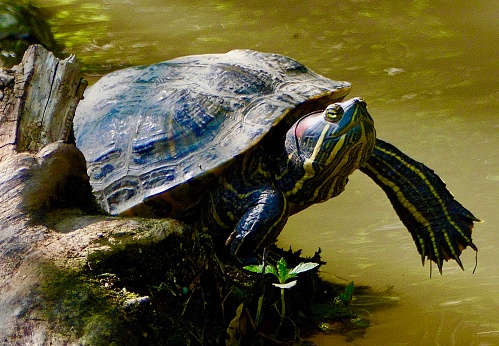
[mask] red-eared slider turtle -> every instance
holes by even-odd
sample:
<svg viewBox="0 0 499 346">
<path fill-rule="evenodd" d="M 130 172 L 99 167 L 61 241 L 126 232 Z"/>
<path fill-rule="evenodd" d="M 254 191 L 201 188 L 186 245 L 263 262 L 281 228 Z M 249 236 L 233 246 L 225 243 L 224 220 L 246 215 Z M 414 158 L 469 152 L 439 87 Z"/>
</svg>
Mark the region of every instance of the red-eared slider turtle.
<svg viewBox="0 0 499 346">
<path fill-rule="evenodd" d="M 389 144 L 375 138 L 373 122 L 362 99 L 356 98 L 341 103 L 350 88 L 349 83 L 333 81 L 311 71 L 296 61 L 280 55 L 244 50 L 236 50 L 227 53 L 184 57 L 149 66 L 124 69 L 107 75 L 88 91 L 78 108 L 75 123 L 76 144 L 85 155 L 94 192 L 102 207 L 111 214 L 138 215 L 149 217 L 173 216 L 191 222 L 199 222 L 215 236 L 219 235 L 230 244 L 230 253 L 244 262 L 277 238 L 289 216 L 315 203 L 322 202 L 341 193 L 353 171 L 359 168 L 384 189 L 398 214 L 411 233 L 424 262 L 426 257 L 436 262 L 441 271 L 443 260 L 454 259 L 462 266 L 458 256 L 467 245 L 476 250 L 471 238 L 471 229 L 476 218 L 452 197 L 441 180 L 427 167 L 411 159 Z M 189 212 L 193 206 L 198 206 L 195 213 Z"/>
</svg>

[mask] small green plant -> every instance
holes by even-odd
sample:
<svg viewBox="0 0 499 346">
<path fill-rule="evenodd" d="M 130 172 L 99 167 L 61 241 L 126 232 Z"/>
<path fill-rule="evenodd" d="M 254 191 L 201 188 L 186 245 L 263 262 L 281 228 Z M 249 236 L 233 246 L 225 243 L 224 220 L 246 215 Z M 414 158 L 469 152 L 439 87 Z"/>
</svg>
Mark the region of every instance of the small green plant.
<svg viewBox="0 0 499 346">
<path fill-rule="evenodd" d="M 345 288 L 344 292 L 339 295 L 335 298 L 335 302 L 337 305 L 341 305 L 347 307 L 345 308 L 350 309 L 350 304 L 352 300 L 354 292 L 354 283 L 352 280 Z"/>
<path fill-rule="evenodd" d="M 285 296 L 285 289 L 289 289 L 297 284 L 297 280 L 286 282 L 289 280 L 297 277 L 299 273 L 301 273 L 312 269 L 318 266 L 318 263 L 309 262 L 305 263 L 303 262 L 292 268 L 288 268 L 285 259 L 281 258 L 277 263 L 277 265 L 267 264 L 245 266 L 244 269 L 252 272 L 270 274 L 274 275 L 277 279 L 279 283 L 273 283 L 273 285 L 281 289 L 281 301 L 280 322 L 278 330 L 281 328 L 286 313 Z M 258 322 L 261 311 L 261 301 L 260 299 L 256 319 Z"/>
<path fill-rule="evenodd" d="M 354 292 L 354 283 L 352 280 L 345 288 L 344 292 L 337 296 L 334 300 L 334 304 L 341 309 L 346 309 L 346 313 L 348 314 L 351 326 L 355 329 L 366 329 L 369 325 L 369 321 L 365 318 L 363 316 L 359 316 L 356 312 L 352 311 L 351 307 L 351 303 L 353 298 Z"/>
</svg>

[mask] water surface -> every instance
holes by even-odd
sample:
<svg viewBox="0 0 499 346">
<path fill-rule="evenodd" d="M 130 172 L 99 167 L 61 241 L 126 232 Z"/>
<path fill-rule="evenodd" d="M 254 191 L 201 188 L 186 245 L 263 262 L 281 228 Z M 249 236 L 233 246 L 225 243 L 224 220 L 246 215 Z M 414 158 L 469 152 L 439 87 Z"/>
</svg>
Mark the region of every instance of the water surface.
<svg viewBox="0 0 499 346">
<path fill-rule="evenodd" d="M 475 226 L 474 242 L 479 248 L 477 269 L 474 275 L 475 253 L 467 248 L 461 257 L 467 270 L 463 273 L 455 262 L 445 263 L 442 277 L 434 266 L 431 280 L 429 262 L 423 268 L 411 236 L 398 219 L 380 188 L 359 172 L 354 174 L 345 192 L 333 200 L 313 207 L 291 218 L 278 241 L 284 247 L 303 248 L 306 254 L 311 254 L 320 246 L 327 265 L 322 272 L 325 277 L 368 285 L 379 291 L 391 288 L 391 294 L 401 297 L 397 304 L 370 310 L 371 325 L 364 337 L 347 342 L 343 336 L 317 335 L 313 340 L 319 345 L 339 344 L 370 345 L 499 345 L 499 238 L 497 230 L 499 223 L 499 133 L 498 96 L 499 1 L 494 0 L 464 1 L 424 0 L 406 1 L 372 0 L 305 1 L 299 0 L 254 1 L 104 0 L 39 0 L 38 4 L 51 12 L 57 38 L 66 43 L 68 51 L 77 55 L 91 81 L 106 72 L 126 66 L 153 63 L 184 55 L 227 51 L 236 48 L 247 48 L 289 55 L 326 77 L 353 82 L 352 96 L 362 96 L 368 103 L 370 112 L 375 120 L 378 135 L 438 172 L 459 201 L 486 222 Z"/>
</svg>

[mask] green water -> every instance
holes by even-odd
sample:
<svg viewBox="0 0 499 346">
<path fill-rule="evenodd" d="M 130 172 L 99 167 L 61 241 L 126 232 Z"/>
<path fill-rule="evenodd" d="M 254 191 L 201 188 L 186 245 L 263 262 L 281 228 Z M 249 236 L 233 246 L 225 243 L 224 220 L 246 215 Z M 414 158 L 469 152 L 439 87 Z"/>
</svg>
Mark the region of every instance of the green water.
<svg viewBox="0 0 499 346">
<path fill-rule="evenodd" d="M 291 218 L 278 241 L 284 247 L 302 248 L 309 255 L 321 246 L 323 258 L 328 263 L 323 272 L 325 277 L 369 285 L 380 292 L 390 286 L 392 294 L 400 297 L 398 304 L 370 309 L 371 326 L 363 337 L 349 343 L 356 345 L 499 345 L 499 212 L 499 131 L 498 96 L 499 3 L 495 0 L 465 1 L 424 0 L 408 1 L 369 0 L 307 1 L 208 1 L 98 0 L 90 1 L 38 0 L 38 4 L 53 14 L 52 22 L 58 39 L 66 43 L 68 52 L 76 54 L 91 82 L 99 75 L 124 66 L 153 63 L 184 55 L 227 51 L 234 48 L 247 48 L 284 54 L 295 58 L 317 72 L 334 79 L 351 81 L 353 85 L 352 96 L 362 96 L 368 103 L 370 112 L 375 120 L 378 135 L 437 171 L 457 198 L 477 216 L 486 221 L 475 226 L 474 241 L 479 248 L 478 266 L 474 275 L 475 255 L 470 249 L 465 250 L 461 258 L 467 270 L 463 273 L 454 262 L 444 264 L 443 277 L 435 269 L 430 280 L 428 263 L 423 268 L 411 237 L 401 224 L 381 190 L 360 172 L 353 175 L 345 192 L 334 200 L 313 207 Z M 313 340 L 319 345 L 348 344 L 343 336 L 317 335 Z"/>
</svg>

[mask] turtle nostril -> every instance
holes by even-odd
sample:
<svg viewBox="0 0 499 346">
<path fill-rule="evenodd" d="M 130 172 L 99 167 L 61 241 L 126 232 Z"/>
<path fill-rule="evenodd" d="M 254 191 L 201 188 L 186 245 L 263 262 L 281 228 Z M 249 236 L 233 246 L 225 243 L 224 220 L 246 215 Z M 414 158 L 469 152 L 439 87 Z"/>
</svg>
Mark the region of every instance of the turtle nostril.
<svg viewBox="0 0 499 346">
<path fill-rule="evenodd" d="M 356 97 L 355 100 L 356 103 L 359 103 L 363 105 L 364 106 L 366 106 L 366 102 L 363 98 L 359 97 Z"/>
</svg>

